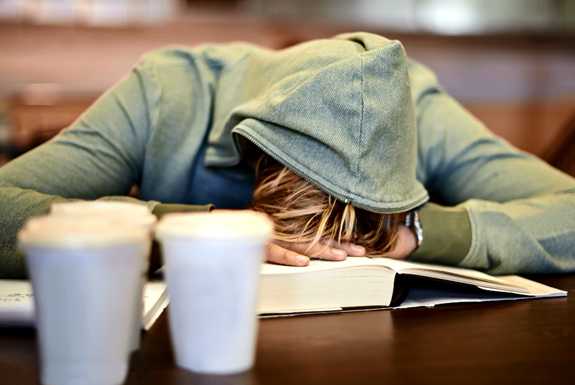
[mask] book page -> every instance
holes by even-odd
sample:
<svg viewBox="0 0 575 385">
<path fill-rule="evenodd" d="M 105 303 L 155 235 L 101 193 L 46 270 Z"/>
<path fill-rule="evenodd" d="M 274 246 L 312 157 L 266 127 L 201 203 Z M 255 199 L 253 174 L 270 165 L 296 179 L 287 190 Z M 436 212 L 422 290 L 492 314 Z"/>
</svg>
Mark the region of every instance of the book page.
<svg viewBox="0 0 575 385">
<path fill-rule="evenodd" d="M 502 281 L 510 285 L 521 287 L 527 290 L 526 295 L 540 297 L 556 297 L 567 296 L 567 291 L 562 290 L 551 287 L 541 283 L 518 276 L 514 275 L 509 275 L 507 276 L 503 276 L 497 277 Z M 479 286 L 481 288 L 486 290 L 497 291 L 492 289 Z"/>
<path fill-rule="evenodd" d="M 32 288 L 29 282 L 24 280 L 0 280 L 0 325 L 13 326 L 28 326 L 32 325 L 34 321 Z"/>
<path fill-rule="evenodd" d="M 296 267 L 267 264 L 262 264 L 258 310 L 259 314 L 321 312 L 359 306 L 388 306 L 392 300 L 394 282 L 396 273 L 388 268 L 376 265 L 368 258 L 349 258 L 344 261 L 332 261 L 312 260 L 307 267 Z"/>
<path fill-rule="evenodd" d="M 400 274 L 408 274 L 446 280 L 456 282 L 474 285 L 486 289 L 499 290 L 528 295 L 530 291 L 526 288 L 519 285 L 524 281 L 512 280 L 505 280 L 498 276 L 492 276 L 479 271 L 464 268 L 422 263 L 414 262 L 385 258 L 374 258 L 377 263 L 388 267 L 394 270 Z"/>
<path fill-rule="evenodd" d="M 530 292 L 534 287 L 529 286 L 530 280 L 498 276 L 492 276 L 485 273 L 470 269 L 406 261 L 387 258 L 349 257 L 343 261 L 312 260 L 308 266 L 302 267 L 287 266 L 264 263 L 261 271 L 263 275 L 301 274 L 322 271 L 345 269 L 356 267 L 375 267 L 384 268 L 402 274 L 407 274 L 432 278 L 467 284 L 473 285 L 486 290 L 501 291 L 523 295 L 535 295 Z"/>
<path fill-rule="evenodd" d="M 311 260 L 308 266 L 303 267 L 289 266 L 267 263 L 262 263 L 261 273 L 264 275 L 289 274 L 299 274 L 311 272 L 331 270 L 362 266 L 367 266 L 382 267 L 391 270 L 388 266 L 378 263 L 377 259 L 365 257 L 349 257 L 343 261 Z"/>
<path fill-rule="evenodd" d="M 279 265 L 267 263 L 262 264 L 261 274 L 300 274 L 306 272 L 310 272 L 351 268 L 349 267 L 365 266 L 382 267 L 400 273 L 411 273 L 415 275 L 426 275 L 418 272 L 435 272 L 462 278 L 471 281 L 475 284 L 482 282 L 487 282 L 517 288 L 516 284 L 521 282 L 507 281 L 503 281 L 498 277 L 493 276 L 474 270 L 456 267 L 413 262 L 388 258 L 376 257 L 378 258 L 362 257 L 348 257 L 345 261 L 311 260 L 309 265 L 305 267 L 299 267 Z"/>
<path fill-rule="evenodd" d="M 143 297 L 144 304 L 142 326 L 145 331 L 149 330 L 160 316 L 169 303 L 167 288 L 166 283 L 162 281 L 151 281 L 146 284 Z"/>
<path fill-rule="evenodd" d="M 440 265 L 422 263 L 386 258 L 377 258 L 376 260 L 380 263 L 393 269 L 399 273 L 424 270 L 429 271 L 440 272 L 463 277 L 473 280 L 498 283 L 502 282 L 498 278 L 479 271 L 464 268 Z"/>
<path fill-rule="evenodd" d="M 25 280 L 4 280 L 0 279 L 0 326 L 33 326 L 34 322 L 34 305 L 32 287 L 29 281 Z M 168 300 L 166 286 L 163 282 L 148 282 L 145 287 L 143 297 L 144 303 L 142 327 L 148 331 L 168 304 Z"/>
</svg>

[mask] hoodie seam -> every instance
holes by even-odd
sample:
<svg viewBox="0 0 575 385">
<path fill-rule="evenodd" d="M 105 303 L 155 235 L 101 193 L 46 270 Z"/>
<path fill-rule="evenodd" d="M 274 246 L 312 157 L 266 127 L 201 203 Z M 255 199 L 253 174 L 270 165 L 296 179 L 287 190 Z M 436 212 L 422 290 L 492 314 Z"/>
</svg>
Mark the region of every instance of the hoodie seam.
<svg viewBox="0 0 575 385">
<path fill-rule="evenodd" d="M 298 175 L 315 185 L 323 186 L 327 193 L 331 195 L 338 196 L 340 200 L 351 200 L 344 195 L 350 196 L 358 203 L 374 211 L 380 210 L 383 205 L 388 209 L 397 209 L 397 212 L 407 211 L 419 206 L 427 201 L 428 197 L 425 191 L 408 199 L 388 200 L 384 202 L 376 201 L 367 197 L 335 185 L 306 166 L 299 163 L 286 154 L 266 139 L 253 131 L 243 124 L 239 124 L 233 129 L 239 134 L 247 138 L 255 145 L 263 151 L 298 174 Z M 331 189 L 325 186 L 332 185 Z M 340 189 L 340 193 L 335 191 Z M 358 202 L 359 199 L 363 202 Z"/>
<path fill-rule="evenodd" d="M 478 263 L 477 260 L 481 254 L 480 249 L 481 244 L 480 240 L 481 236 L 481 229 L 478 225 L 477 220 L 472 210 L 468 207 L 464 207 L 467 213 L 470 222 L 471 228 L 471 244 L 469 249 L 467 253 L 464 258 L 457 264 L 464 267 L 468 266 L 470 267 L 477 268 Z M 483 266 L 478 267 L 484 270 L 488 270 L 492 268 L 489 263 L 487 267 Z"/>
<path fill-rule="evenodd" d="M 364 95 L 365 97 L 364 88 L 364 60 L 363 55 L 360 55 L 360 64 L 361 68 L 360 75 L 361 73 L 360 81 L 361 103 L 360 116 L 359 135 L 359 139 L 360 151 L 358 151 L 358 158 L 356 164 L 356 169 L 355 171 L 356 177 L 359 173 L 360 167 L 360 163 L 363 155 L 361 150 L 363 147 L 363 135 L 364 113 L 365 104 Z"/>
</svg>

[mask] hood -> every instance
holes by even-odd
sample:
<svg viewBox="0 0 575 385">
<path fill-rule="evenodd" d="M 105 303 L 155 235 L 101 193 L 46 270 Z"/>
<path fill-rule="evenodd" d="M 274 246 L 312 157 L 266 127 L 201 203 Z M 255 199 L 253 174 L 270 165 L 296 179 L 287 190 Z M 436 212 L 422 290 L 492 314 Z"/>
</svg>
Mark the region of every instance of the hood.
<svg viewBox="0 0 575 385">
<path fill-rule="evenodd" d="M 268 61 L 263 53 L 254 59 L 240 61 L 238 68 L 243 68 L 242 91 L 244 95 L 234 95 L 241 103 L 233 107 L 224 118 L 217 119 L 217 110 L 225 110 L 221 103 L 216 105 L 216 121 L 211 138 L 212 142 L 228 133 L 246 138 L 266 153 L 324 191 L 343 201 L 373 212 L 390 213 L 410 210 L 426 202 L 429 198 L 426 190 L 416 179 L 416 125 L 405 51 L 399 42 L 368 33 L 338 35 L 333 39 L 311 41 L 270 55 Z M 236 159 L 240 150 L 236 143 L 230 154 L 219 154 L 228 159 Z"/>
</svg>

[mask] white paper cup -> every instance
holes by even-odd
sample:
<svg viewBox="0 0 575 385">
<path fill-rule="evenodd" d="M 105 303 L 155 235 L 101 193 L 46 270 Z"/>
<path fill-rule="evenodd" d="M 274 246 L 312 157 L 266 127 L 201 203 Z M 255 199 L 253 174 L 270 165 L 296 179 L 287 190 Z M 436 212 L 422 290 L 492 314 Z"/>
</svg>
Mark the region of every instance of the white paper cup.
<svg viewBox="0 0 575 385">
<path fill-rule="evenodd" d="M 117 385 L 123 382 L 127 374 L 128 356 L 130 337 L 133 326 L 133 311 L 139 298 L 140 268 L 149 239 L 147 233 L 141 229 L 118 229 L 109 221 L 103 219 L 85 218 L 66 219 L 47 216 L 33 219 L 19 232 L 19 247 L 24 251 L 33 289 L 41 363 L 41 380 L 44 385 Z"/>
<path fill-rule="evenodd" d="M 217 211 L 210 213 L 178 214 L 166 215 L 157 227 L 156 236 L 161 242 L 166 271 L 166 277 L 170 299 L 169 315 L 170 329 L 177 365 L 194 372 L 216 374 L 231 374 L 247 370 L 253 367 L 257 334 L 257 316 L 256 309 L 258 296 L 259 274 L 265 251 L 265 246 L 272 234 L 272 223 L 265 215 L 246 210 L 242 211 Z"/>
<path fill-rule="evenodd" d="M 145 254 L 146 258 L 142 259 L 141 272 L 141 280 L 139 289 L 142 299 L 137 302 L 133 310 L 133 317 L 134 326 L 131 333 L 130 351 L 137 351 L 140 346 L 140 342 L 142 319 L 144 306 L 143 299 L 143 292 L 147 279 L 147 272 L 149 268 L 149 261 L 151 241 L 152 234 L 157 221 L 156 217 L 152 214 L 146 206 L 134 203 L 111 201 L 76 201 L 74 202 L 55 203 L 51 205 L 51 215 L 61 217 L 84 218 L 100 218 L 104 217 L 122 228 L 129 228 L 136 226 L 144 228 L 148 233 L 150 237 L 150 241 Z"/>
</svg>

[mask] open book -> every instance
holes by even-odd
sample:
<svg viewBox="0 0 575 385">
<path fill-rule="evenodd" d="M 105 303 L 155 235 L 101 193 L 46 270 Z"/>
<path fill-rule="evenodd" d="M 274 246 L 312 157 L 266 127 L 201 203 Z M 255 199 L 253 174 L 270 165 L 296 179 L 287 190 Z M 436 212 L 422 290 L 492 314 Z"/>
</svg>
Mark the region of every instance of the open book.
<svg viewBox="0 0 575 385">
<path fill-rule="evenodd" d="M 262 315 L 288 315 L 315 312 L 324 312 L 388 307 L 401 308 L 423 306 L 462 302 L 479 302 L 567 296 L 566 292 L 517 276 L 491 276 L 474 270 L 381 258 L 354 257 L 340 262 L 314 260 L 306 267 L 292 267 L 268 264 L 262 266 L 262 280 L 260 286 L 260 298 L 258 312 Z"/>
<path fill-rule="evenodd" d="M 415 307 L 464 302 L 477 302 L 511 300 L 534 298 L 561 297 L 568 295 L 566 291 L 560 290 L 514 275 L 494 277 L 474 270 L 380 258 L 353 257 L 339 262 L 313 260 L 308 267 L 292 267 L 263 263 L 261 272 L 260 295 L 258 313 L 263 317 L 312 313 L 370 309 L 386 307 L 399 308 Z M 28 281 L 0 280 L 0 325 L 32 325 L 34 316 L 31 285 Z M 144 295 L 144 310 L 142 327 L 148 331 L 168 304 L 166 285 L 160 281 L 146 283 Z"/>
<path fill-rule="evenodd" d="M 34 323 L 34 306 L 32 294 L 32 288 L 30 282 L 25 280 L 0 280 L 0 326 L 32 326 Z M 144 302 L 144 306 L 142 318 L 142 328 L 148 331 L 168 304 L 168 300 L 166 287 L 164 283 L 160 281 L 153 281 L 147 283 L 145 287 L 143 296 Z"/>
</svg>

